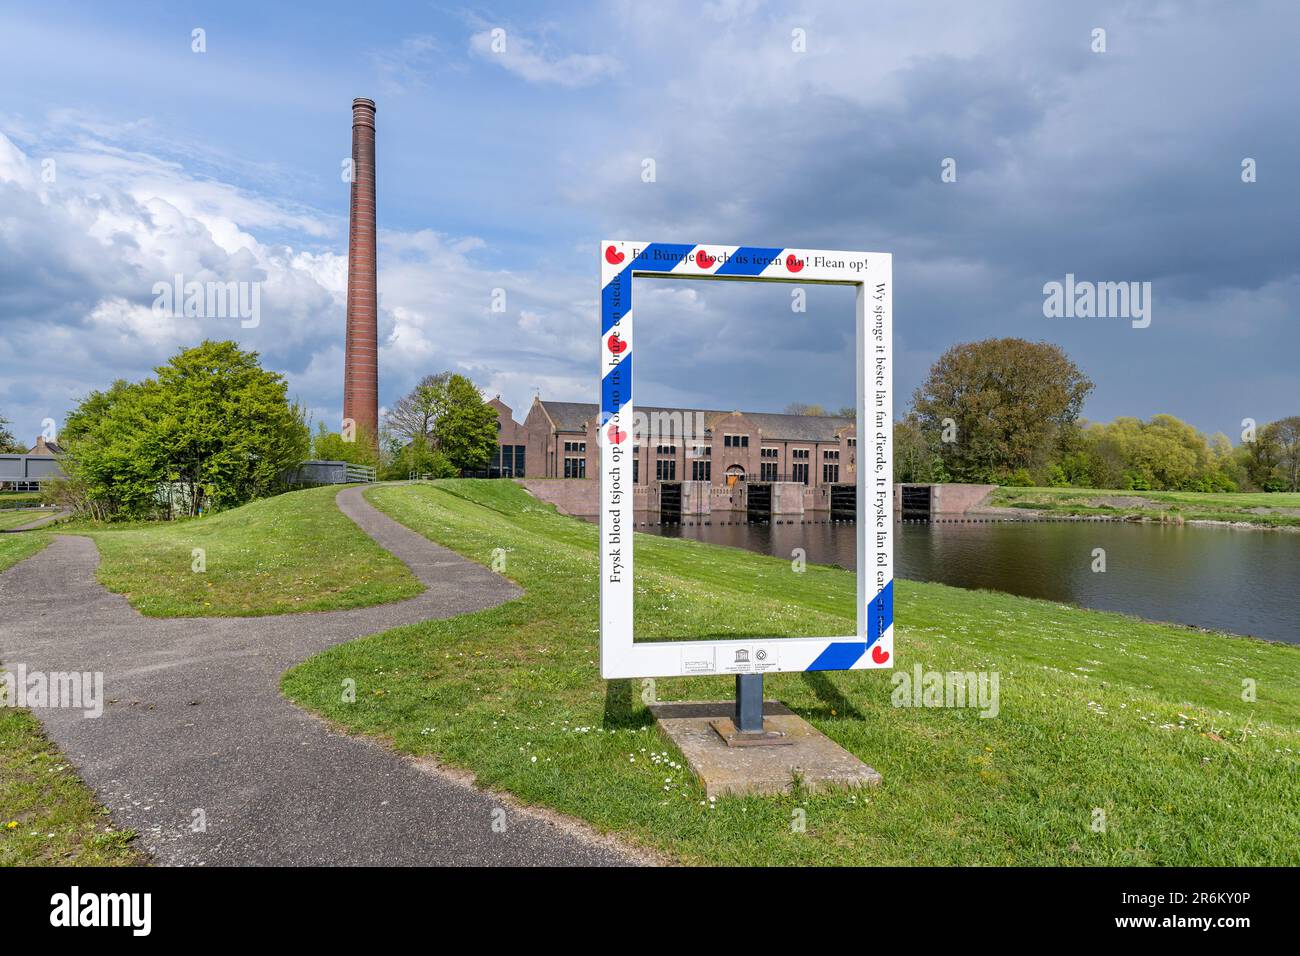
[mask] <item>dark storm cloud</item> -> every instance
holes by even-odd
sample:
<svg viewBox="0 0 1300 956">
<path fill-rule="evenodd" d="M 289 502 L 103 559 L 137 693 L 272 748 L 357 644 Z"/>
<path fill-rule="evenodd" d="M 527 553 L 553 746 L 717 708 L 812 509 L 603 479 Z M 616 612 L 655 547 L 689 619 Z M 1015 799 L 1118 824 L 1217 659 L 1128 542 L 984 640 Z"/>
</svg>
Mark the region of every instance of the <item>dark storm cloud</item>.
<svg viewBox="0 0 1300 956">
<path fill-rule="evenodd" d="M 1300 26 L 1300 10 L 1280 4 L 1202 4 L 1152 13 L 1122 4 L 1059 17 L 988 23 L 990 53 L 916 55 L 894 70 L 891 96 L 861 96 L 850 69 L 836 67 L 838 83 L 812 83 L 796 97 L 713 98 L 693 111 L 663 103 L 639 115 L 638 139 L 658 161 L 657 183 L 606 192 L 611 221 L 639 223 L 637 237 L 887 250 L 895 253 L 896 331 L 902 349 L 898 398 L 904 398 L 940 351 L 958 341 L 1015 334 L 1061 342 L 1100 385 L 1088 411 L 1098 417 L 1172 411 L 1207 429 L 1235 430 L 1241 416 L 1274 417 L 1297 411 L 1291 364 L 1299 339 L 1294 322 L 1280 327 L 1275 313 L 1297 307 L 1295 222 L 1300 211 L 1300 150 L 1289 103 L 1299 77 L 1291 41 Z M 1067 274 L 1094 281 L 1151 281 L 1155 298 L 1152 328 L 1134 330 L 1125 320 L 1044 319 L 1042 286 Z M 697 381 L 726 392 L 745 391 L 754 379 L 778 383 L 813 371 L 783 348 L 756 357 L 765 367 L 716 361 L 704 376 L 698 360 L 683 359 L 664 385 L 688 395 Z M 757 341 L 790 343 L 782 333 L 799 328 L 788 316 L 757 309 L 746 324 Z M 839 342 L 801 341 L 831 368 Z M 1088 50 L 1093 24 L 1107 28 L 1107 52 Z M 1259 163 L 1259 182 L 1243 184 L 1240 163 L 1249 156 Z M 940 182 L 940 162 L 956 159 L 957 183 Z M 716 328 L 727 320 L 706 309 L 697 325 Z M 870 47 L 863 47 L 863 83 L 870 72 Z"/>
</svg>

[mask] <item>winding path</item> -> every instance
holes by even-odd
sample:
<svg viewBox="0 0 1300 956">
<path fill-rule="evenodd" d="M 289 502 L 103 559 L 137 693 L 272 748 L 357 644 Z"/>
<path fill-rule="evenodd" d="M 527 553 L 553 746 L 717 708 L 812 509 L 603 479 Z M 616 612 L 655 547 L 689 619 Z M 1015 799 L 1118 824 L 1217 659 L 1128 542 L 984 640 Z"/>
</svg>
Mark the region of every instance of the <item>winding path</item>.
<svg viewBox="0 0 1300 956">
<path fill-rule="evenodd" d="M 53 523 L 69 513 L 61 509 L 51 513 L 47 512 L 37 517 L 32 521 L 14 528 L 0 529 L 0 533 L 17 533 L 40 529 Z"/>
<path fill-rule="evenodd" d="M 147 619 L 95 581 L 99 551 L 89 537 L 58 536 L 44 551 L 0 574 L 0 661 L 32 671 L 103 671 L 107 703 L 100 719 L 86 719 L 80 710 L 35 710 L 47 732 L 110 811 L 116 824 L 139 831 L 138 845 L 159 863 L 177 865 L 307 865 L 324 864 L 441 865 L 606 865 L 638 862 L 631 854 L 564 821 L 507 806 L 505 832 L 494 832 L 493 813 L 503 803 L 454 776 L 360 738 L 345 736 L 287 701 L 277 689 L 283 671 L 326 647 L 389 628 L 495 606 L 522 593 L 514 584 L 409 530 L 370 506 L 355 487 L 339 492 L 337 506 L 376 541 L 407 564 L 427 589 L 409 600 L 362 609 L 253 618 Z M 206 831 L 194 832 L 195 809 L 206 816 Z"/>
</svg>

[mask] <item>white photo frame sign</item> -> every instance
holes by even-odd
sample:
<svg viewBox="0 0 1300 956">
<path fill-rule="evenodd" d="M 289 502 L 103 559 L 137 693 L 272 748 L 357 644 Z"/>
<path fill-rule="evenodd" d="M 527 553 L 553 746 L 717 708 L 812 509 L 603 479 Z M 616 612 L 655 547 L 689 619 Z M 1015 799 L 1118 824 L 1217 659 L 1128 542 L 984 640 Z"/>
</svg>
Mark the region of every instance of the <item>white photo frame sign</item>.
<svg viewBox="0 0 1300 956">
<path fill-rule="evenodd" d="M 893 557 L 894 539 L 892 461 L 892 258 L 890 254 L 720 245 L 695 245 L 608 240 L 601 243 L 600 371 L 601 389 L 598 437 L 600 456 L 600 660 L 603 679 L 719 674 L 752 674 L 893 667 Z M 857 481 L 856 486 L 856 634 L 844 636 L 755 639 L 634 641 L 633 615 L 635 586 L 633 466 L 634 379 L 633 278 L 660 278 L 846 285 L 856 288 Z"/>
</svg>

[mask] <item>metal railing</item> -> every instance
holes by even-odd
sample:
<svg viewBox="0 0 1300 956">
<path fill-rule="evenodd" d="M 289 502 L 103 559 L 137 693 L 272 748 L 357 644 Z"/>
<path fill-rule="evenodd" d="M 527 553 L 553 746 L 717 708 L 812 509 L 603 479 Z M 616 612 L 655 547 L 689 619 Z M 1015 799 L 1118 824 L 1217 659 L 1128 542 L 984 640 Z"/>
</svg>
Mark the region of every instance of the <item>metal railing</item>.
<svg viewBox="0 0 1300 956">
<path fill-rule="evenodd" d="M 376 468 L 372 466 L 348 463 L 345 470 L 347 482 L 376 482 Z"/>
<path fill-rule="evenodd" d="M 811 472 L 806 476 L 795 477 L 793 473 L 779 473 L 773 476 L 766 476 L 759 472 L 736 477 L 736 483 L 762 484 L 779 483 L 795 483 L 810 486 L 814 483 Z"/>
</svg>

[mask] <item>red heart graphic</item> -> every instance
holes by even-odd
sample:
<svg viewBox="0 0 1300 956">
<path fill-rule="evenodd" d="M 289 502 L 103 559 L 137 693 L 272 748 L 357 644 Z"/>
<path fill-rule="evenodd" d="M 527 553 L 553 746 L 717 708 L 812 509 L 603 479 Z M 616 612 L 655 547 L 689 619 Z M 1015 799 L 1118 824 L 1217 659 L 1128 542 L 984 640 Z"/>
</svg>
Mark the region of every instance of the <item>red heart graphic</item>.
<svg viewBox="0 0 1300 956">
<path fill-rule="evenodd" d="M 616 355 L 620 354 L 627 349 L 627 343 L 620 338 L 616 332 L 608 338 L 607 343 L 609 350 Z"/>
<path fill-rule="evenodd" d="M 872 650 L 872 657 L 875 663 L 884 665 L 889 659 L 890 653 L 884 649 L 882 645 L 876 644 Z"/>
<path fill-rule="evenodd" d="M 716 261 L 716 257 L 709 256 L 705 250 L 701 249 L 697 252 L 696 259 L 697 266 L 703 269 L 709 269 Z"/>
<path fill-rule="evenodd" d="M 606 248 L 605 255 L 606 261 L 613 265 L 621 264 L 624 260 L 625 254 L 616 250 L 614 245 Z"/>
<path fill-rule="evenodd" d="M 607 432 L 608 438 L 616 444 L 620 444 L 626 438 L 627 433 L 618 429 L 617 424 L 611 424 Z"/>
<path fill-rule="evenodd" d="M 804 261 L 797 259 L 792 253 L 786 257 L 785 264 L 789 272 L 796 273 L 801 271 L 804 266 Z"/>
</svg>

